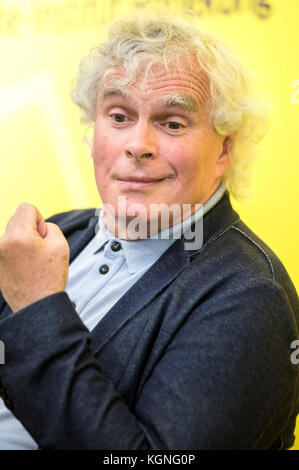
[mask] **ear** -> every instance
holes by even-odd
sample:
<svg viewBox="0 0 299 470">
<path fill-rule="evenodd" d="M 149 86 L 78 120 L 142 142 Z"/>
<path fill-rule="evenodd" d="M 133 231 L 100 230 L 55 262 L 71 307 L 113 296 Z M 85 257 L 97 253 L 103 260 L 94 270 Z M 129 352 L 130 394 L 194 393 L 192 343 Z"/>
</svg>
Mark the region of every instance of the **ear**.
<svg viewBox="0 0 299 470">
<path fill-rule="evenodd" d="M 232 153 L 233 141 L 234 141 L 233 136 L 227 136 L 223 138 L 221 150 L 216 163 L 215 172 L 215 177 L 218 178 L 222 176 L 231 164 Z"/>
</svg>

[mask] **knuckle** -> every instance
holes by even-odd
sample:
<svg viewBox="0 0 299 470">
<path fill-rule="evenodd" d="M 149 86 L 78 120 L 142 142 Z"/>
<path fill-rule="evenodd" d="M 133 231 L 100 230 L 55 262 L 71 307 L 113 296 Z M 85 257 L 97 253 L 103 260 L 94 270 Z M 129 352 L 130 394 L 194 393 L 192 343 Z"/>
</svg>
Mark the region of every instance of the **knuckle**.
<svg viewBox="0 0 299 470">
<path fill-rule="evenodd" d="M 23 208 L 25 209 L 31 207 L 33 207 L 33 205 L 29 203 L 25 202 L 23 202 L 19 204 L 18 207 L 18 208 L 23 209 Z"/>
<path fill-rule="evenodd" d="M 35 206 L 33 206 L 33 205 L 29 203 L 23 202 L 18 205 L 17 211 L 20 212 L 26 212 L 30 211 L 35 210 Z"/>
</svg>

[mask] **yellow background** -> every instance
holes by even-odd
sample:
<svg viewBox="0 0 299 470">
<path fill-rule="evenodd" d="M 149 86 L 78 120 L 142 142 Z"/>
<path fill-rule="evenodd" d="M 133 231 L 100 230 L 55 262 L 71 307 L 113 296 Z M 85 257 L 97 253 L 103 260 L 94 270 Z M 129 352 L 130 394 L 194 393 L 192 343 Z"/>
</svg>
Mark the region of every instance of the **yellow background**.
<svg viewBox="0 0 299 470">
<path fill-rule="evenodd" d="M 6 223 L 20 202 L 26 201 L 36 205 L 45 217 L 64 210 L 99 206 L 100 202 L 94 181 L 91 161 L 87 146 L 82 140 L 84 131 L 79 122 L 79 112 L 69 99 L 69 91 L 79 60 L 91 48 L 100 42 L 108 22 L 139 7 L 142 2 L 125 0 L 0 0 L 0 46 L 1 64 L 0 85 L 1 185 L 0 235 L 4 231 Z M 179 0 L 175 2 L 159 0 L 167 8 L 174 4 L 175 12 L 188 8 L 194 11 L 208 27 L 225 39 L 250 70 L 255 72 L 257 82 L 273 104 L 270 130 L 261 147 L 261 158 L 257 161 L 251 196 L 246 202 L 232 202 L 247 224 L 276 252 L 285 265 L 298 291 L 299 287 L 299 260 L 298 251 L 299 229 L 299 153 L 297 149 L 299 126 L 299 84 L 298 38 L 299 12 L 299 0 L 238 0 Z M 299 425 L 294 449 L 299 449 Z M 270 4 L 270 10 L 262 4 Z"/>
</svg>

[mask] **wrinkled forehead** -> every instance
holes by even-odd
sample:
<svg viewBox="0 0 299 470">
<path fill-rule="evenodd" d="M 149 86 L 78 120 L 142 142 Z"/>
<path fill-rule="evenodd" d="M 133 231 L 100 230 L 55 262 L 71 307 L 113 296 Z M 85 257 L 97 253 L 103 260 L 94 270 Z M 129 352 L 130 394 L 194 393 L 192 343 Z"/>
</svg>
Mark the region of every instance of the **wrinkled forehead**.
<svg viewBox="0 0 299 470">
<path fill-rule="evenodd" d="M 166 65 L 161 63 L 153 63 L 149 65 L 145 63 L 140 64 L 137 69 L 132 72 L 122 67 L 115 68 L 112 72 L 103 79 L 100 85 L 99 93 L 102 99 L 117 93 L 125 97 L 129 97 L 134 91 L 146 95 L 150 94 L 165 95 L 170 95 L 182 97 L 187 108 L 194 108 L 202 105 L 207 102 L 210 95 L 210 83 L 207 75 L 199 65 L 197 60 L 190 58 L 183 58 L 178 62 Z"/>
</svg>

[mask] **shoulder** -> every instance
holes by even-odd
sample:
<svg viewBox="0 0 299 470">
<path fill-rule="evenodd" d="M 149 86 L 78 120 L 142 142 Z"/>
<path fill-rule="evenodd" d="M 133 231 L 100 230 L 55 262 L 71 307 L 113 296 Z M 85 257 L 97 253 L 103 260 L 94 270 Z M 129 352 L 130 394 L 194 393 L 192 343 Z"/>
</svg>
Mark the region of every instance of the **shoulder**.
<svg viewBox="0 0 299 470">
<path fill-rule="evenodd" d="M 279 283 L 285 284 L 291 281 L 285 267 L 276 253 L 260 238 L 239 218 L 237 221 L 227 227 L 222 231 L 209 238 L 198 254 L 197 262 L 202 263 L 204 259 L 210 266 L 214 270 L 218 269 L 224 274 L 228 272 L 238 274 L 242 279 L 246 278 L 244 277 L 270 281 L 270 284 Z"/>
<path fill-rule="evenodd" d="M 183 284 L 191 287 L 194 298 L 198 296 L 205 299 L 204 306 L 210 313 L 224 311 L 238 312 L 238 319 L 243 319 L 247 325 L 249 318 L 258 329 L 264 319 L 266 326 L 275 333 L 271 327 L 278 324 L 286 326 L 293 340 L 299 325 L 299 304 L 298 295 L 291 279 L 285 267 L 279 258 L 266 243 L 259 238 L 240 218 L 213 235 L 204 243 L 200 251 L 192 257 L 190 269 L 186 271 Z"/>
</svg>

